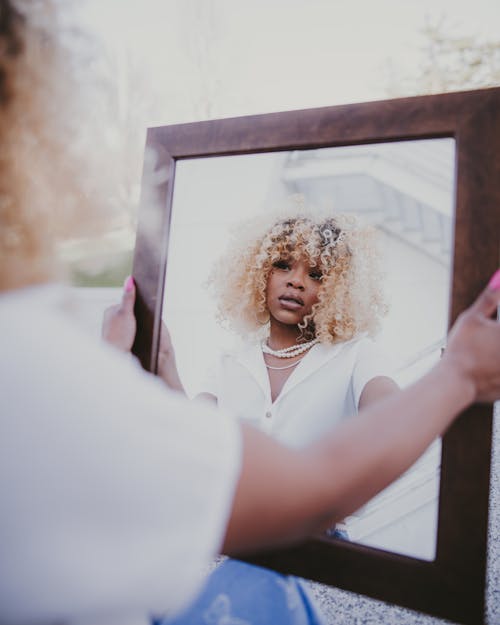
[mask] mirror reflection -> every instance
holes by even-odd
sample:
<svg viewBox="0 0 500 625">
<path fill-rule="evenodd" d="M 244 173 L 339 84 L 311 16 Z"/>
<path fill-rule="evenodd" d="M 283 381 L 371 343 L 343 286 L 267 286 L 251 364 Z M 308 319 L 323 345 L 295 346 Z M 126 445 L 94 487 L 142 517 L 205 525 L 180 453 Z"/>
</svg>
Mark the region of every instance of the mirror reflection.
<svg viewBox="0 0 500 625">
<path fill-rule="evenodd" d="M 254 405 L 260 406 L 256 425 L 273 433 L 275 409 L 281 401 L 287 414 L 292 413 L 296 427 L 277 435 L 290 444 L 304 444 L 321 433 L 321 426 L 331 425 L 355 411 L 369 380 L 393 380 L 403 387 L 430 368 L 440 356 L 447 328 L 453 212 L 454 142 L 451 138 L 183 160 L 177 161 L 163 311 L 176 351 L 180 377 L 190 397 L 208 392 L 217 395 L 216 372 L 226 383 L 218 402 L 242 417 L 251 418 Z M 435 558 L 439 481 L 440 445 L 437 441 L 404 476 L 329 532 L 336 537 L 424 559 Z M 238 302 L 231 304 L 232 324 L 220 325 L 220 293 L 226 293 L 235 279 L 246 280 L 256 259 L 234 254 L 217 267 L 219 302 L 206 285 L 229 242 L 241 249 L 266 233 L 274 223 L 275 229 L 266 250 L 267 264 L 260 261 L 269 297 L 269 277 L 275 275 L 284 296 L 274 317 L 259 309 L 252 325 Z M 296 340 L 305 348 L 294 355 L 262 353 L 261 340 L 276 350 L 282 337 L 279 326 L 305 310 L 309 283 L 338 293 L 339 275 L 345 283 L 344 295 L 357 325 L 353 336 L 348 329 L 352 323 L 333 322 L 338 310 L 323 323 L 318 315 L 305 323 Z M 338 396 L 342 385 L 344 400 L 332 403 L 330 412 L 311 421 L 320 412 L 311 380 Z M 307 343 L 333 324 L 339 331 L 332 345 Z M 347 253 L 362 279 L 346 278 L 347 273 L 334 275 Z M 240 380 L 230 377 L 243 364 L 253 381 L 242 389 Z M 380 257 L 378 270 L 367 228 L 375 232 Z M 380 315 L 382 323 L 371 343 L 367 337 Z M 385 317 L 380 314 L 384 307 L 378 296 L 383 290 L 388 305 Z M 287 216 L 307 215 L 308 220 L 287 223 Z M 274 336 L 265 337 L 274 318 L 278 317 Z M 254 393 L 263 395 L 260 404 L 254 402 Z"/>
</svg>

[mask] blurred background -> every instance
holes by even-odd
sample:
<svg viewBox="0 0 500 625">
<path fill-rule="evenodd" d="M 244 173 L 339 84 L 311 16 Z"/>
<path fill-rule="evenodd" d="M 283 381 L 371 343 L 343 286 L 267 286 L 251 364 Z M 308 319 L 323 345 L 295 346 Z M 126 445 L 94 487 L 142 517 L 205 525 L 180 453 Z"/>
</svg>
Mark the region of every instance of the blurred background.
<svg viewBox="0 0 500 625">
<path fill-rule="evenodd" d="M 99 47 L 98 62 L 109 93 L 108 110 L 103 112 L 103 139 L 121 147 L 128 174 L 122 188 L 115 190 L 123 208 L 115 214 L 113 226 L 105 235 L 65 242 L 60 251 L 75 285 L 118 287 L 131 268 L 146 128 L 151 126 L 399 97 L 500 85 L 500 2 L 496 0 L 379 0 L 375 3 L 362 0 L 224 0 L 85 0 L 75 3 L 80 22 L 94 35 Z"/>
</svg>

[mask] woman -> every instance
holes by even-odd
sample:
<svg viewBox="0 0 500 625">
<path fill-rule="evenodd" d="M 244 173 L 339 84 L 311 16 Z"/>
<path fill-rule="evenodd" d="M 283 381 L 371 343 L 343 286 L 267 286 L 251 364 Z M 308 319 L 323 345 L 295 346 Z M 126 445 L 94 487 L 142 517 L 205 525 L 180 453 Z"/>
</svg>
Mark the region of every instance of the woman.
<svg viewBox="0 0 500 625">
<path fill-rule="evenodd" d="M 116 351 L 91 340 L 79 331 L 61 304 L 57 247 L 60 236 L 81 234 L 84 224 L 94 229 L 105 221 L 108 194 L 105 184 L 116 169 L 111 158 L 105 168 L 98 160 L 105 156 L 101 132 L 91 133 L 85 121 L 95 110 L 83 96 L 93 83 L 83 80 L 78 68 L 93 68 L 85 54 L 80 67 L 70 43 L 75 32 L 63 18 L 65 2 L 0 0 L 0 203 L 1 227 L 0 298 L 0 497 L 3 505 L 0 532 L 0 621 L 12 623 L 136 622 L 146 614 L 178 611 L 192 601 L 200 586 L 200 572 L 220 550 L 231 555 L 299 540 L 356 509 L 404 471 L 465 407 L 476 401 L 493 401 L 500 398 L 500 327 L 490 319 L 500 301 L 500 271 L 471 308 L 464 313 L 450 336 L 445 356 L 434 370 L 413 386 L 372 405 L 315 443 L 299 450 L 289 449 L 249 426 L 224 417 L 221 412 L 176 396 Z M 135 296 L 130 284 L 121 308 L 125 313 Z M 95 80 L 98 94 L 103 82 Z"/>
<path fill-rule="evenodd" d="M 299 447 L 319 438 L 328 428 L 398 388 L 388 374 L 389 368 L 383 355 L 367 337 L 376 333 L 386 309 L 381 290 L 382 282 L 372 230 L 359 226 L 354 219 L 342 216 L 326 217 L 300 215 L 244 226 L 245 240 L 236 238 L 212 274 L 212 283 L 218 300 L 220 320 L 246 337 L 247 346 L 238 352 L 223 354 L 204 387 L 220 407 L 260 428 L 287 445 Z"/>
</svg>

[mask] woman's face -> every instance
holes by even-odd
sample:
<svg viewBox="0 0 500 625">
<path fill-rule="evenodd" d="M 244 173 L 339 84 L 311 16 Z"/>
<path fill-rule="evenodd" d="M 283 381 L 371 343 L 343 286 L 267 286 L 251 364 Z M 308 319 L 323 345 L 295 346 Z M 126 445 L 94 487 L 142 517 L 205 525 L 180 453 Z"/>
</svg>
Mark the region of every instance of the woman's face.
<svg viewBox="0 0 500 625">
<path fill-rule="evenodd" d="M 319 268 L 311 266 L 307 260 L 295 260 L 290 258 L 276 261 L 273 265 L 267 281 L 266 300 L 268 309 L 272 319 L 288 325 L 296 325 L 302 321 L 305 316 L 311 313 L 313 305 L 318 301 L 318 293 L 321 285 L 322 275 Z"/>
</svg>

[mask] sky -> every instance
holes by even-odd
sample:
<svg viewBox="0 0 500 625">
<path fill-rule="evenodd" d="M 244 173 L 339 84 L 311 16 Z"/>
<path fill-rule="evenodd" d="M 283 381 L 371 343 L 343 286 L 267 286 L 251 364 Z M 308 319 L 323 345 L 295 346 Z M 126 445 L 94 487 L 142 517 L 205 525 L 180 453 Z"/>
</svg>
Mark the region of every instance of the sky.
<svg viewBox="0 0 500 625">
<path fill-rule="evenodd" d="M 103 36 L 123 62 L 131 57 L 141 67 L 144 93 L 153 89 L 166 104 L 155 123 L 172 123 L 212 117 L 224 117 L 387 98 L 388 68 L 392 65 L 400 75 L 415 76 L 422 61 L 422 29 L 427 21 L 434 23 L 443 19 L 449 34 L 476 37 L 480 41 L 499 40 L 500 6 L 497 0 L 301 0 L 87 0 L 82 5 L 82 11 L 92 28 Z"/>
</svg>

